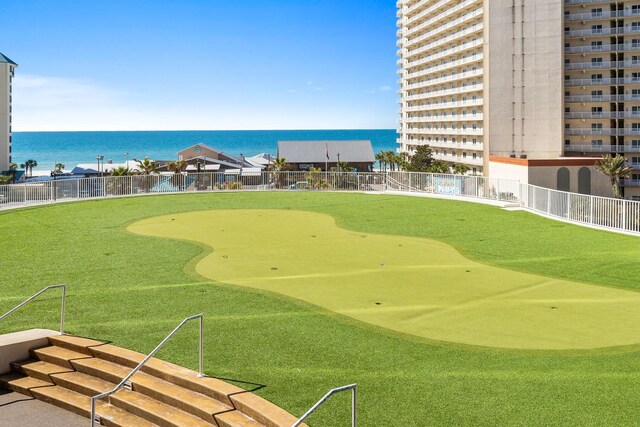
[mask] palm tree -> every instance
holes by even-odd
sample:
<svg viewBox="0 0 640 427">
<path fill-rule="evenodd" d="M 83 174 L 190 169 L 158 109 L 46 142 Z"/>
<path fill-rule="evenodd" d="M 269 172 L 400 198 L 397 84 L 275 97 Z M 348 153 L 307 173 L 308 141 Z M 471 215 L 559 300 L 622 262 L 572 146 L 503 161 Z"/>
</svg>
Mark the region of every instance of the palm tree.
<svg viewBox="0 0 640 427">
<path fill-rule="evenodd" d="M 625 157 L 617 155 L 612 157 L 609 153 L 595 163 L 595 166 L 597 170 L 608 177 L 612 186 L 614 198 L 622 198 L 622 193 L 620 185 L 620 180 L 629 177 L 633 169 L 625 165 Z"/>
<path fill-rule="evenodd" d="M 445 174 L 450 173 L 450 169 L 449 165 L 445 162 L 436 160 L 429 166 L 428 171 L 430 173 L 434 173 Z"/>
<path fill-rule="evenodd" d="M 280 188 L 284 187 L 286 176 L 280 172 L 284 171 L 288 168 L 288 164 L 285 158 L 280 158 L 278 155 L 273 162 L 269 167 L 272 171 L 276 173 L 270 180 L 270 183 L 275 183 L 276 187 Z"/>
<path fill-rule="evenodd" d="M 130 169 L 126 167 L 121 166 L 112 170 L 111 171 L 111 176 L 117 177 L 124 176 L 128 176 L 133 174 L 131 170 Z"/>
<path fill-rule="evenodd" d="M 375 155 L 376 162 L 377 160 L 381 168 L 385 173 L 387 169 L 386 166 L 386 159 L 385 152 L 380 152 Z"/>
<path fill-rule="evenodd" d="M 470 169 L 467 165 L 463 164 L 456 164 L 454 167 L 454 173 L 456 174 L 463 175 L 467 173 Z"/>
<path fill-rule="evenodd" d="M 170 162 L 168 165 L 168 171 L 172 171 L 176 174 L 178 174 L 183 173 L 187 166 L 187 162 L 183 160 L 179 160 L 175 162 Z"/>
<path fill-rule="evenodd" d="M 276 157 L 276 158 L 270 166 L 270 169 L 275 172 L 281 172 L 287 169 L 288 165 L 286 158 L 284 158 Z"/>
<path fill-rule="evenodd" d="M 15 184 L 17 171 L 18 170 L 18 166 L 16 163 L 12 162 L 9 166 L 9 175 L 11 178 L 11 182 Z"/>
<path fill-rule="evenodd" d="M 157 164 L 155 161 L 151 160 L 147 157 L 146 157 L 142 160 L 136 160 L 139 169 L 142 175 L 149 175 L 155 173 L 157 170 Z"/>
<path fill-rule="evenodd" d="M 54 170 L 50 173 L 54 176 L 58 176 L 63 174 L 63 170 L 65 166 L 64 164 L 60 163 L 56 163 L 54 167 Z"/>
<path fill-rule="evenodd" d="M 25 174 L 30 177 L 32 174 L 33 168 L 38 166 L 38 164 L 36 160 L 29 159 L 24 163 L 20 165 L 21 169 L 25 169 Z"/>
</svg>

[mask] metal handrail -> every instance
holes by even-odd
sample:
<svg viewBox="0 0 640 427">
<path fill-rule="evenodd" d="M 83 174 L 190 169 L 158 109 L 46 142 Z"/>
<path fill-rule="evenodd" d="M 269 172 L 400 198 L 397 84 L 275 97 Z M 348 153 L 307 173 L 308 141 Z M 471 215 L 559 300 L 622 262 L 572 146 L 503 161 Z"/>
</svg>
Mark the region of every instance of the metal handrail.
<svg viewBox="0 0 640 427">
<path fill-rule="evenodd" d="M 301 417 L 291 426 L 294 427 L 298 427 L 311 415 L 327 400 L 333 395 L 337 393 L 349 390 L 353 391 L 352 392 L 352 421 L 351 423 L 352 427 L 357 427 L 357 384 L 352 384 L 341 387 L 332 389 L 322 398 L 314 405 Z"/>
<path fill-rule="evenodd" d="M 199 318 L 200 333 L 199 338 L 199 372 L 198 377 L 204 377 L 203 352 L 204 354 L 203 337 L 204 314 L 202 313 L 184 319 L 179 325 L 156 346 L 154 350 L 150 353 L 112 390 L 103 393 L 92 397 L 91 400 L 91 427 L 94 427 L 96 421 L 100 422 L 100 418 L 96 416 L 96 400 L 107 397 L 115 393 L 124 387 L 131 388 L 130 378 L 138 372 L 163 346 L 168 340 L 172 337 L 189 321 Z"/>
<path fill-rule="evenodd" d="M 62 288 L 61 314 L 60 319 L 60 333 L 64 334 L 65 305 L 66 297 L 66 284 L 60 284 L 48 286 L 26 300 L 6 313 L 0 316 L 0 320 L 2 320 L 19 309 L 38 297 L 40 295 L 51 289 Z"/>
</svg>

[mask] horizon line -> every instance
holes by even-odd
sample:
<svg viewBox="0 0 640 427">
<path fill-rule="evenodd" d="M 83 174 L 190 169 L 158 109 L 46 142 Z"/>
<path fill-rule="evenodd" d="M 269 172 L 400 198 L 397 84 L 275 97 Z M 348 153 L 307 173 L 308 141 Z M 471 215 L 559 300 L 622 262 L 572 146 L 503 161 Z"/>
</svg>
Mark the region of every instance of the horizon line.
<svg viewBox="0 0 640 427">
<path fill-rule="evenodd" d="M 116 132 L 255 132 L 300 131 L 372 131 L 379 130 L 398 131 L 394 128 L 323 128 L 319 129 L 305 128 L 301 128 L 297 129 L 183 129 L 155 130 L 151 129 L 143 130 L 65 130 L 42 130 L 32 131 L 28 130 L 18 131 L 13 131 L 12 134 L 21 133 L 63 133 Z"/>
</svg>

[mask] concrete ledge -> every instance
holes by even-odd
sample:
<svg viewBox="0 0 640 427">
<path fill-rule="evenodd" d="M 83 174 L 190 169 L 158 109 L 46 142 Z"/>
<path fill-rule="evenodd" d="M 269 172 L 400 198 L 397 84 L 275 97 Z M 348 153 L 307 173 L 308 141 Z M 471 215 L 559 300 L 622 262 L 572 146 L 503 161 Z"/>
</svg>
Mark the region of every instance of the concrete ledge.
<svg viewBox="0 0 640 427">
<path fill-rule="evenodd" d="M 10 372 L 10 364 L 12 363 L 30 358 L 30 350 L 49 346 L 48 337 L 60 335 L 60 332 L 43 329 L 33 329 L 29 330 L 0 335 L 0 375 Z"/>
</svg>

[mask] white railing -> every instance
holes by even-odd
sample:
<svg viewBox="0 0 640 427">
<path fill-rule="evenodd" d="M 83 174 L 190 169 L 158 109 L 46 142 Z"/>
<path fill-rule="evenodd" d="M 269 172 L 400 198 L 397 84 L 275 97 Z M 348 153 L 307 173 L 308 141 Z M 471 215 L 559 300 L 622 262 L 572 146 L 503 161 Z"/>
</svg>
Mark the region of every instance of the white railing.
<svg viewBox="0 0 640 427">
<path fill-rule="evenodd" d="M 205 173 L 71 179 L 0 186 L 0 209 L 15 208 L 68 201 L 142 195 L 199 192 L 250 191 L 308 191 L 395 192 L 433 194 L 471 200 L 488 200 L 516 205 L 526 210 L 577 224 L 591 226 L 640 235 L 640 202 L 585 195 L 552 190 L 528 184 L 522 184 L 518 181 L 477 176 L 419 173 L 397 171 L 364 173 L 346 172 L 266 172 L 254 174 Z M 635 182 L 622 182 L 623 185 L 639 185 Z"/>
</svg>

